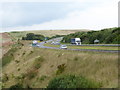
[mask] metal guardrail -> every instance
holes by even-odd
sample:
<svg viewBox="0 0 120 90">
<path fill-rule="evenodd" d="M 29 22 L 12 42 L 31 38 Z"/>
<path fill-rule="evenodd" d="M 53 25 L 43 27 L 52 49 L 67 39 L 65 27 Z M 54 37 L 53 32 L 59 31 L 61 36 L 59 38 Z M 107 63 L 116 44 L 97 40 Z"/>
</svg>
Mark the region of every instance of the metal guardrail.
<svg viewBox="0 0 120 90">
<path fill-rule="evenodd" d="M 65 45 L 72 46 L 115 46 L 119 47 L 120 45 L 118 44 L 87 44 L 77 45 L 71 44 L 67 44 Z"/>
</svg>

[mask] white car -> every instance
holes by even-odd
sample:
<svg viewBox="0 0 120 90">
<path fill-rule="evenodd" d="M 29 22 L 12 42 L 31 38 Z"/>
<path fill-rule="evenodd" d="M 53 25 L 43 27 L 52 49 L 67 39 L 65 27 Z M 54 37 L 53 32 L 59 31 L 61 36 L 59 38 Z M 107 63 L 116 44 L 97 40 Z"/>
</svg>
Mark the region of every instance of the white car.
<svg viewBox="0 0 120 90">
<path fill-rule="evenodd" d="M 67 49 L 67 46 L 66 45 L 62 45 L 61 44 L 60 49 Z"/>
<path fill-rule="evenodd" d="M 40 44 L 35 45 L 38 47 L 40 47 Z"/>
</svg>

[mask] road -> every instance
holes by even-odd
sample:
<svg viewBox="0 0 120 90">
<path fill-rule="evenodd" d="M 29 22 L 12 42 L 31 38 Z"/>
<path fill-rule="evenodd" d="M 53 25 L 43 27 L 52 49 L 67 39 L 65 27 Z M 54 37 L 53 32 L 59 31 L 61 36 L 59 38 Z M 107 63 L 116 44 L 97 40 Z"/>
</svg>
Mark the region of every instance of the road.
<svg viewBox="0 0 120 90">
<path fill-rule="evenodd" d="M 119 52 L 119 50 L 97 50 L 97 49 L 70 49 L 70 48 L 64 50 L 74 50 L 74 51 L 91 51 L 91 52 L 111 52 L 111 53 L 118 53 Z M 48 46 L 44 46 L 45 42 L 41 42 L 39 44 L 36 45 L 40 48 L 48 48 L 48 49 L 61 49 L 57 47 L 48 47 Z M 46 41 L 46 43 L 49 43 L 51 42 L 54 41 L 54 42 L 60 42 L 62 40 L 62 37 L 59 38 L 51 39 L 51 40 Z M 102 44 L 102 45 L 86 45 L 86 46 L 111 46 L 111 45 L 104 45 Z M 70 43 L 69 45 L 71 45 Z M 115 44 L 114 46 L 116 46 Z M 85 46 L 85 45 L 84 46 Z M 112 45 L 113 46 L 113 45 Z"/>
</svg>

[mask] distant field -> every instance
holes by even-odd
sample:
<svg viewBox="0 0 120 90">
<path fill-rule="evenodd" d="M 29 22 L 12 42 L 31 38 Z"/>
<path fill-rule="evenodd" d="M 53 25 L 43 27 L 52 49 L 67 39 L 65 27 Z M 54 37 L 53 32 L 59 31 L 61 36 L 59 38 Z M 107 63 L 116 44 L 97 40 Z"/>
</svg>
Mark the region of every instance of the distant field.
<svg viewBox="0 0 120 90">
<path fill-rule="evenodd" d="M 41 34 L 45 36 L 49 37 L 57 35 L 66 35 L 72 33 L 83 31 L 85 31 L 83 30 L 36 30 L 34 31 L 26 31 L 14 32 L 10 32 L 10 35 L 16 39 L 23 37 L 28 33 Z M 88 30 L 84 30 L 86 31 L 88 31 Z"/>
<path fill-rule="evenodd" d="M 92 49 L 105 50 L 118 50 L 118 47 L 116 46 L 67 46 L 70 50 L 70 48 L 73 49 Z M 54 47 L 60 47 L 60 45 L 53 45 L 49 43 L 44 44 L 45 46 Z"/>
<path fill-rule="evenodd" d="M 45 36 L 52 37 L 50 36 L 59 35 L 66 35 L 72 33 L 84 31 L 85 32 L 84 30 L 40 30 L 38 31 L 29 31 L 30 33 L 41 34 Z M 86 31 L 88 31 L 87 29 Z"/>
</svg>

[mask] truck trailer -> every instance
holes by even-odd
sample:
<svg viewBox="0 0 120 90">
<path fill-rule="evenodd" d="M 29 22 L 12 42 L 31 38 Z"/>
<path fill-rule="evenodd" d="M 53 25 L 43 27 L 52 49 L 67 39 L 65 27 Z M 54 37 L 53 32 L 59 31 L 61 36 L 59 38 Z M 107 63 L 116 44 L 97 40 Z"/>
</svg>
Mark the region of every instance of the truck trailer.
<svg viewBox="0 0 120 90">
<path fill-rule="evenodd" d="M 79 38 L 72 38 L 71 40 L 71 44 L 80 45 L 81 45 L 81 39 Z"/>
</svg>

